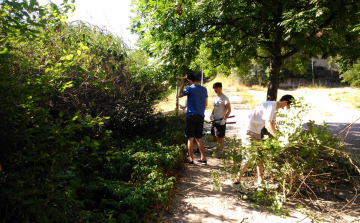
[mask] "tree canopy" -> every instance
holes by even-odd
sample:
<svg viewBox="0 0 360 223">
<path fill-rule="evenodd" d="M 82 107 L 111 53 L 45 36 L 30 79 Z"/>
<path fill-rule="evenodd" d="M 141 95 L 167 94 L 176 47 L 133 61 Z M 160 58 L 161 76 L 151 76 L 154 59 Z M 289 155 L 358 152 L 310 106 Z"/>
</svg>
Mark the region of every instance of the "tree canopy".
<svg viewBox="0 0 360 223">
<path fill-rule="evenodd" d="M 359 10 L 360 2 L 351 0 L 300 0 L 296 1 L 280 0 L 265 1 L 261 0 L 169 0 L 165 1 L 147 0 L 134 0 L 136 16 L 132 19 L 132 30 L 140 35 L 139 44 L 153 56 L 161 59 L 175 75 L 184 71 L 184 68 L 196 60 L 200 53 L 200 47 L 204 47 L 207 54 L 206 60 L 214 66 L 238 67 L 248 63 L 252 60 L 262 60 L 266 59 L 270 61 L 270 71 L 268 85 L 267 100 L 276 100 L 279 83 L 280 68 L 284 65 L 291 69 L 296 69 L 299 63 L 305 64 L 310 58 L 319 56 L 325 58 L 343 53 L 345 55 L 344 49 L 352 48 L 353 53 L 359 46 L 359 30 L 355 29 L 360 17 Z M 354 61 L 358 55 L 354 53 L 346 59 Z"/>
</svg>

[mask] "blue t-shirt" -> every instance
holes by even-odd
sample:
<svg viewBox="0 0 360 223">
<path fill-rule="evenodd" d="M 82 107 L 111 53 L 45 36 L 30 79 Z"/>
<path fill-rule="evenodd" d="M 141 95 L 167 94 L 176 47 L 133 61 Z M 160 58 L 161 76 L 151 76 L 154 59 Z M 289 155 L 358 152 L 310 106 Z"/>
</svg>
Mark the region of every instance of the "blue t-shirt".
<svg viewBox="0 0 360 223">
<path fill-rule="evenodd" d="M 204 115 L 206 98 L 208 97 L 207 90 L 206 88 L 200 85 L 197 85 L 193 84 L 189 86 L 181 93 L 186 96 L 187 96 L 187 112 L 186 117 L 197 114 L 205 116 Z"/>
</svg>

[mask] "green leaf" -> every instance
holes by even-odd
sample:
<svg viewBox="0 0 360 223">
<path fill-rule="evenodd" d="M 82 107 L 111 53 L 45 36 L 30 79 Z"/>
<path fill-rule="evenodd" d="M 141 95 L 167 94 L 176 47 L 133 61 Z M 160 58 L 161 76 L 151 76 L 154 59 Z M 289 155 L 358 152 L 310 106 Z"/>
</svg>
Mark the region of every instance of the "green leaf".
<svg viewBox="0 0 360 223">
<path fill-rule="evenodd" d="M 9 49 L 5 47 L 4 48 L 0 50 L 0 54 L 5 54 L 9 52 Z"/>
<path fill-rule="evenodd" d="M 63 117 L 64 113 L 63 111 L 60 111 L 59 114 L 60 117 Z"/>
<path fill-rule="evenodd" d="M 34 7 L 35 3 L 37 3 L 37 0 L 31 0 L 30 3 L 29 7 L 32 8 Z"/>
<path fill-rule="evenodd" d="M 65 56 L 65 59 L 70 60 L 74 59 L 73 58 L 73 54 L 68 54 L 70 55 Z"/>
<path fill-rule="evenodd" d="M 78 66 L 76 66 L 76 70 L 81 74 L 84 74 L 86 72 L 82 67 Z"/>
<path fill-rule="evenodd" d="M 104 73 L 100 73 L 98 76 L 100 80 L 103 80 L 104 79 L 106 75 Z"/>
</svg>

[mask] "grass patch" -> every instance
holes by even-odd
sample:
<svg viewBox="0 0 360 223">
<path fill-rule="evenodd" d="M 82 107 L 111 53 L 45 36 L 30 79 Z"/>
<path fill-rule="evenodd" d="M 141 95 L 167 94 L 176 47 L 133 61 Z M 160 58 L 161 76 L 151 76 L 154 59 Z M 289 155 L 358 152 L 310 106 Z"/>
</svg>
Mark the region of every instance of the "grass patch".
<svg viewBox="0 0 360 223">
<path fill-rule="evenodd" d="M 252 94 L 249 92 L 250 88 L 241 83 L 237 82 L 234 78 L 230 77 L 222 76 L 224 75 L 219 74 L 212 80 L 204 84 L 204 85 L 208 90 L 208 105 L 206 109 L 206 111 L 210 111 L 210 113 L 213 109 L 214 98 L 216 95 L 213 89 L 212 88 L 213 84 L 217 82 L 221 82 L 223 87 L 223 91 L 233 91 L 236 96 L 242 96 L 242 100 L 240 104 L 247 104 L 251 106 L 253 106 L 254 100 Z M 229 94 L 225 93 L 228 97 L 230 95 L 234 93 Z M 231 100 L 230 103 L 232 103 Z"/>
<path fill-rule="evenodd" d="M 320 84 L 316 83 L 314 84 L 310 84 L 306 87 L 312 89 L 328 89 L 331 87 L 327 86 L 324 86 Z"/>
<path fill-rule="evenodd" d="M 263 86 L 257 85 L 253 85 L 252 87 L 251 85 L 251 90 L 262 91 L 267 91 L 267 88 Z"/>
<path fill-rule="evenodd" d="M 257 101 L 253 99 L 255 98 L 253 96 L 249 91 L 249 89 L 245 90 L 243 90 L 239 92 L 241 97 L 242 97 L 242 99 L 241 104 L 245 104 L 250 106 L 251 109 L 255 108 L 260 102 L 261 101 Z"/>
<path fill-rule="evenodd" d="M 175 87 L 171 87 L 168 91 L 162 92 L 160 93 L 159 98 L 157 101 L 154 102 L 158 102 L 173 94 L 176 94 L 176 87 L 174 86 Z"/>
<path fill-rule="evenodd" d="M 340 91 L 334 91 L 329 93 L 328 96 L 330 100 L 340 103 L 343 103 L 350 104 L 353 108 L 360 109 L 360 89 L 358 88 L 350 88 Z"/>
</svg>

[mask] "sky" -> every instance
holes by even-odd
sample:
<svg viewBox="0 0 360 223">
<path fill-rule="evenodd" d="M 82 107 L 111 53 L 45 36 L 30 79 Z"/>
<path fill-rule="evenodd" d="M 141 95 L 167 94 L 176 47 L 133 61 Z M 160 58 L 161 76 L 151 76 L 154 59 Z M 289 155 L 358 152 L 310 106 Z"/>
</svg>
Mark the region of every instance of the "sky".
<svg viewBox="0 0 360 223">
<path fill-rule="evenodd" d="M 118 36 L 123 38 L 123 39 L 130 47 L 134 48 L 134 45 L 138 37 L 126 29 L 130 26 L 131 4 L 131 0 L 75 0 L 75 10 L 72 16 L 73 17 L 69 16 L 69 21 L 80 20 L 86 21 L 94 25 L 97 25 L 101 27 L 106 27 L 109 31 Z M 45 4 L 49 2 L 49 0 L 38 0 L 39 4 Z M 54 3 L 58 5 L 62 3 L 62 0 L 50 0 Z M 70 3 L 71 1 L 67 1 Z"/>
</svg>

